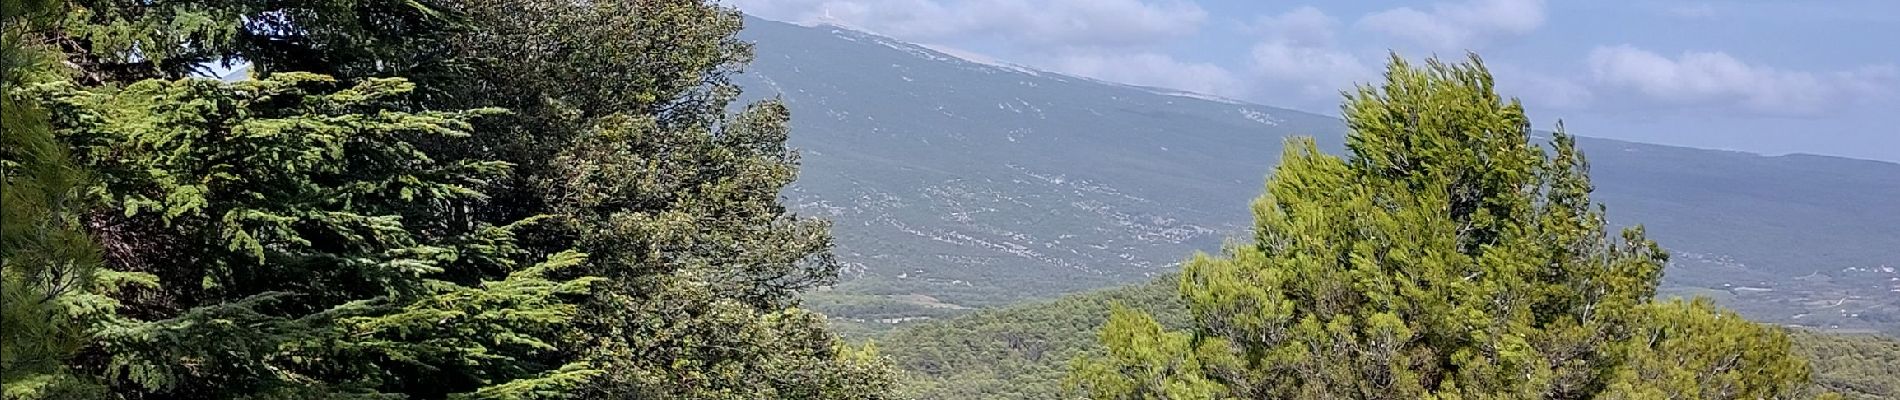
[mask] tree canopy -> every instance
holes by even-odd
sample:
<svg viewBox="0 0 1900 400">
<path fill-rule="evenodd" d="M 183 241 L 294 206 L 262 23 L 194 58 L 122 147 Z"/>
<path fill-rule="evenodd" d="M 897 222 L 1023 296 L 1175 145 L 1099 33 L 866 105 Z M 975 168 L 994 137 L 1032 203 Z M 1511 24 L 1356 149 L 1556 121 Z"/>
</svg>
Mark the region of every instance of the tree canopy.
<svg viewBox="0 0 1900 400">
<path fill-rule="evenodd" d="M 1229 245 L 1221 256 L 1197 255 L 1185 265 L 1178 288 L 1194 321 L 1187 331 L 1167 331 L 1143 313 L 1117 310 L 1100 333 L 1107 354 L 1078 362 L 1071 382 L 1082 394 L 1101 399 L 1180 398 L 1650 398 L 1669 397 L 1750 399 L 1787 398 L 1803 393 L 1809 373 L 1805 361 L 1791 355 L 1786 335 L 1698 302 L 1652 302 L 1667 256 L 1638 226 L 1610 236 L 1604 207 L 1591 201 L 1587 162 L 1560 124 L 1546 141 L 1533 131 L 1520 103 L 1498 96 L 1490 74 L 1475 56 L 1460 64 L 1430 60 L 1418 67 L 1394 55 L 1382 84 L 1349 92 L 1342 108 L 1349 130 L 1345 158 L 1321 153 L 1308 138 L 1290 141 L 1263 194 L 1254 204 L 1254 240 Z"/>
<path fill-rule="evenodd" d="M 892 376 L 871 348 L 848 346 L 826 330 L 823 316 L 800 309 L 796 293 L 836 279 L 828 222 L 794 215 L 779 204 L 778 192 L 796 177 L 797 155 L 787 147 L 789 110 L 771 100 L 733 108 L 740 91 L 727 80 L 751 57 L 735 10 L 701 0 L 574 2 L 526 0 L 323 1 L 8 2 L 9 19 L 19 10 L 45 10 L 30 28 L 8 28 L 8 66 L 47 72 L 7 83 L 7 398 L 61 398 L 46 382 L 71 381 L 109 398 L 882 398 Z M 230 82 L 202 77 L 219 66 L 244 66 L 250 78 Z M 16 54 L 44 56 L 41 64 L 16 63 Z"/>
</svg>

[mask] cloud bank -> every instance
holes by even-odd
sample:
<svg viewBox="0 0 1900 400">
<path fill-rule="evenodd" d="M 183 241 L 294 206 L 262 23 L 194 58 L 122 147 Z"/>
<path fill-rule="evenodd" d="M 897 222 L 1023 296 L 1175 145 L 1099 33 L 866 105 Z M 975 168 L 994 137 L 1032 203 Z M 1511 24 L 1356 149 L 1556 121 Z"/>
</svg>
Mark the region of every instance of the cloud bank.
<svg viewBox="0 0 1900 400">
<path fill-rule="evenodd" d="M 1458 2 L 1443 2 L 1433 4 L 1428 11 L 1407 7 L 1395 8 L 1363 16 L 1354 26 L 1383 33 L 1397 39 L 1409 41 L 1436 51 L 1458 51 L 1474 49 L 1503 36 L 1529 34 L 1545 24 L 1545 4 L 1543 0 L 1469 0 Z"/>
<path fill-rule="evenodd" d="M 1870 66 L 1841 71 L 1819 72 L 1788 70 L 1748 63 L 1722 52 L 1690 51 L 1671 57 L 1628 45 L 1598 47 L 1591 51 L 1586 61 L 1593 82 L 1608 89 L 1624 91 L 1641 99 L 1668 106 L 1706 108 L 1728 108 L 1767 115 L 1800 116 L 1824 114 L 1833 108 L 1848 106 L 1890 95 L 1900 75 L 1893 66 Z"/>
<path fill-rule="evenodd" d="M 915 41 L 926 41 L 977 36 L 989 36 L 1009 41 L 1014 45 L 1040 50 L 1085 47 L 1122 47 L 1154 44 L 1194 34 L 1209 16 L 1197 3 L 1181 0 L 856 0 L 736 0 L 728 2 L 749 13 L 767 18 L 798 23 L 831 23 Z"/>
<path fill-rule="evenodd" d="M 965 58 L 1001 59 L 1049 70 L 1110 81 L 1207 93 L 1321 111 L 1339 102 L 1339 93 L 1356 83 L 1377 81 L 1385 51 L 1403 45 L 1448 56 L 1534 33 L 1549 21 L 1546 0 L 1446 0 L 1419 7 L 1396 7 L 1357 15 L 1349 24 L 1315 6 L 1302 6 L 1241 20 L 1244 47 L 1230 51 L 1224 64 L 1182 58 L 1177 46 L 1201 35 L 1213 16 L 1194 1 L 1177 0 L 729 0 L 730 4 L 754 15 L 793 22 L 837 24 L 946 48 L 974 42 L 1004 57 L 959 50 Z M 1697 109 L 1762 116 L 1813 116 L 1860 104 L 1877 104 L 1893 97 L 1900 75 L 1891 64 L 1834 71 L 1806 71 L 1778 68 L 1742 60 L 1721 51 L 1691 51 L 1669 56 L 1630 45 L 1598 46 L 1565 63 L 1534 70 L 1499 59 L 1489 60 L 1502 88 L 1523 98 L 1530 107 L 1566 110 L 1603 110 L 1635 114 Z M 1672 18 L 1705 19 L 1717 17 L 1720 11 L 1706 3 L 1687 3 L 1650 10 Z M 1360 42 L 1341 43 L 1349 37 Z"/>
</svg>

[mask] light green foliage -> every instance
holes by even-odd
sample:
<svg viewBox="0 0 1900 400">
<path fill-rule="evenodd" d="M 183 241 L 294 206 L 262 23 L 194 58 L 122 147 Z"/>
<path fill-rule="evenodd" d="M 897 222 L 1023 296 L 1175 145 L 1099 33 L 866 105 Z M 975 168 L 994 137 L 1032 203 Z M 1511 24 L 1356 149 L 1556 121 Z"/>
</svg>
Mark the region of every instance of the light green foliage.
<svg viewBox="0 0 1900 400">
<path fill-rule="evenodd" d="M 1165 330 L 1189 328 L 1188 311 L 1177 296 L 1178 277 L 1169 276 L 1146 283 L 1068 296 L 1054 300 L 979 311 L 953 318 L 916 323 L 875 338 L 882 351 L 894 359 L 905 374 L 899 386 L 902 398 L 974 400 L 989 399 L 1065 399 L 1076 397 L 1060 383 L 1079 354 L 1100 362 L 1107 354 L 1099 335 L 1113 308 L 1124 305 L 1128 310 L 1153 316 Z M 1812 361 L 1815 381 L 1809 392 L 1831 391 L 1846 394 L 1844 398 L 1860 400 L 1900 399 L 1900 385 L 1891 378 L 1900 372 L 1900 342 L 1877 336 L 1827 334 L 1798 330 L 1789 332 L 1799 357 Z"/>
<path fill-rule="evenodd" d="M 1448 65 L 1435 60 L 1417 68 L 1394 56 L 1382 87 L 1366 86 L 1349 95 L 1345 107 L 1350 158 L 1322 154 L 1310 140 L 1292 140 L 1254 209 L 1255 240 L 1230 245 L 1222 256 L 1196 255 L 1184 268 L 1179 289 L 1194 320 L 1191 345 L 1147 351 L 1117 348 L 1170 340 L 1106 340 L 1111 357 L 1087 362 L 1077 371 L 1079 382 L 1113 382 L 1099 375 L 1128 370 L 1124 354 L 1142 354 L 1138 361 L 1173 354 L 1179 365 L 1200 365 L 1177 371 L 1225 385 L 1229 396 L 1252 398 L 1592 398 L 1627 382 L 1612 370 L 1658 367 L 1632 364 L 1625 348 L 1649 328 L 1685 335 L 1728 334 L 1753 325 L 1698 324 L 1691 318 L 1668 319 L 1646 303 L 1654 295 L 1667 255 L 1637 227 L 1608 238 L 1603 208 L 1589 200 L 1588 165 L 1559 125 L 1549 154 L 1532 144 L 1522 107 L 1493 93 L 1491 77 L 1479 61 Z M 1694 385 L 1735 386 L 1737 391 L 1701 393 L 1712 398 L 1748 398 L 1752 394 L 1781 395 L 1806 383 L 1803 363 L 1758 364 L 1733 376 L 1689 373 Z M 1740 357 L 1742 349 L 1720 343 L 1701 343 L 1693 335 L 1652 349 L 1671 352 L 1699 351 Z M 1789 359 L 1785 337 L 1745 349 L 1750 360 Z M 1114 385 L 1081 387 L 1093 398 L 1141 398 Z M 1110 324 L 1103 338 L 1145 337 L 1140 324 Z"/>
<path fill-rule="evenodd" d="M 16 88 L 58 77 L 52 53 L 27 33 L 52 23 L 57 11 L 55 1 L 0 0 L 0 399 L 20 399 L 84 397 L 95 393 L 96 385 L 67 369 L 67 361 L 84 345 L 90 322 L 109 312 L 113 303 L 99 295 L 100 282 L 119 275 L 100 271 L 100 250 L 81 224 L 81 215 L 90 207 L 86 194 L 92 187 L 87 173 L 70 163 L 65 147 L 54 139 L 44 111 L 33 102 L 18 95 Z"/>
<path fill-rule="evenodd" d="M 52 111 L 59 136 L 74 146 L 76 158 L 101 176 L 108 211 L 89 216 L 114 268 L 156 276 L 158 287 L 128 288 L 126 312 L 96 332 L 93 346 L 105 364 L 85 366 L 111 379 L 116 392 L 201 398 L 399 393 L 418 395 L 469 392 L 518 379 L 534 379 L 578 371 L 553 360 L 554 338 L 577 311 L 559 296 L 584 293 L 589 279 L 549 279 L 550 274 L 582 263 L 582 256 L 571 252 L 534 257 L 516 243 L 515 231 L 542 221 L 529 219 L 498 226 L 467 220 L 460 211 L 480 204 L 484 196 L 469 187 L 505 174 L 509 164 L 491 160 L 438 158 L 421 150 L 424 145 L 467 137 L 471 119 L 496 111 L 407 111 L 402 99 L 413 86 L 399 79 L 371 79 L 347 85 L 321 75 L 285 73 L 263 80 L 228 83 L 203 79 L 142 81 L 123 88 L 83 88 L 63 83 L 41 85 L 35 92 Z"/>
<path fill-rule="evenodd" d="M 1693 398 L 1704 399 L 1776 399 L 1795 398 L 1805 387 L 1788 385 L 1784 382 L 1807 382 L 1810 374 L 1807 361 L 1788 352 L 1792 342 L 1788 334 L 1746 320 L 1731 312 L 1717 309 L 1710 301 L 1700 299 L 1692 302 L 1678 300 L 1647 305 L 1639 329 L 1630 340 L 1623 363 L 1614 369 L 1611 387 L 1600 397 L 1610 399 Z"/>
<path fill-rule="evenodd" d="M 1149 313 L 1166 328 L 1177 329 L 1185 325 L 1186 315 L 1171 288 L 1157 282 L 1011 307 L 979 311 L 952 319 L 915 324 L 875 339 L 906 373 L 898 391 L 905 398 L 932 399 L 1055 399 L 1062 392 L 1070 361 L 1084 354 L 1101 354 L 1101 346 L 1093 333 L 1106 322 L 1113 305 L 1120 304 Z"/>
<path fill-rule="evenodd" d="M 1227 388 L 1209 378 L 1200 358 L 1193 354 L 1198 350 L 1208 351 L 1210 356 L 1218 357 L 1226 343 L 1220 340 L 1194 341 L 1187 332 L 1168 331 L 1147 314 L 1118 306 L 1111 311 L 1108 323 L 1102 328 L 1100 339 L 1107 349 L 1107 355 L 1096 359 L 1082 358 L 1076 365 L 1076 379 L 1071 383 L 1076 389 L 1100 398 L 1129 399 L 1196 399 L 1215 398 L 1226 394 Z"/>
</svg>

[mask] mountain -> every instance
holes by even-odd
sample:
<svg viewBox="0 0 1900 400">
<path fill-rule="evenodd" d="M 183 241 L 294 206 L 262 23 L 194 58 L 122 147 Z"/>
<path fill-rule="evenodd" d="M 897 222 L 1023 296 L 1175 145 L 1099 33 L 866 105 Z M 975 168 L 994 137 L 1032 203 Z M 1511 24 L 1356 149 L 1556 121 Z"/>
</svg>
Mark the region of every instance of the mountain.
<svg viewBox="0 0 1900 400">
<path fill-rule="evenodd" d="M 1145 283 L 1073 295 L 1051 300 L 981 311 L 949 319 L 913 324 L 877 338 L 881 353 L 892 358 L 906 374 L 900 386 L 901 396 L 918 399 L 1062 399 L 1062 382 L 1075 356 L 1103 352 L 1096 335 L 1114 304 L 1145 311 L 1173 330 L 1188 326 L 1187 311 L 1176 295 L 1175 279 L 1165 278 Z M 1810 360 L 1818 388 L 1859 400 L 1900 400 L 1900 368 L 1900 341 L 1871 335 L 1826 334 L 1794 329 L 1795 351 Z"/>
<path fill-rule="evenodd" d="M 839 259 L 847 265 L 843 283 L 808 297 L 808 304 L 865 330 L 1147 279 L 1171 269 L 1195 251 L 1216 251 L 1226 238 L 1244 235 L 1252 220 L 1246 205 L 1259 194 L 1286 137 L 1309 134 L 1331 151 L 1342 150 L 1344 126 L 1338 118 L 1216 97 L 1098 81 L 1006 64 L 977 62 L 881 36 L 833 26 L 810 27 L 749 18 L 741 38 L 757 42 L 756 59 L 739 79 L 753 97 L 781 97 L 794 112 L 792 144 L 802 151 L 803 175 L 784 196 L 799 212 L 835 220 Z M 1900 332 L 1900 169 L 1900 164 L 1807 155 L 1770 156 L 1586 138 L 1579 140 L 1593 163 L 1597 194 L 1617 224 L 1641 223 L 1676 256 L 1665 281 L 1673 293 L 1708 295 L 1758 320 L 1842 330 Z"/>
</svg>

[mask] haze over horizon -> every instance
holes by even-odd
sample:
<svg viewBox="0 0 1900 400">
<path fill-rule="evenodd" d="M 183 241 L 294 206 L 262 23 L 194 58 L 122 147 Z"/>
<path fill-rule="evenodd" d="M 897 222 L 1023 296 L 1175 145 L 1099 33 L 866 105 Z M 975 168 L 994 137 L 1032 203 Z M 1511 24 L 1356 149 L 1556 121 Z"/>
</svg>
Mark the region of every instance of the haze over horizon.
<svg viewBox="0 0 1900 400">
<path fill-rule="evenodd" d="M 921 44 L 968 59 L 1001 62 L 1121 83 L 1177 89 L 1337 116 L 1338 92 L 1358 82 L 1377 81 L 1388 50 L 1410 57 L 1479 51 L 1497 75 L 1501 92 L 1523 99 L 1539 129 L 1550 129 L 1560 118 L 1572 133 L 1595 137 L 1773 155 L 1805 153 L 1900 163 L 1900 114 L 1882 111 L 1900 108 L 1900 52 L 1871 51 L 1870 38 L 1900 36 L 1900 3 L 1842 1 L 1822 9 L 1785 1 L 1559 3 L 1536 0 L 1461 0 L 1430 2 L 1369 2 L 1346 4 L 1212 0 L 1061 0 L 1035 4 L 1020 0 L 732 0 L 727 3 L 760 18 L 804 24 L 834 24 Z"/>
</svg>

